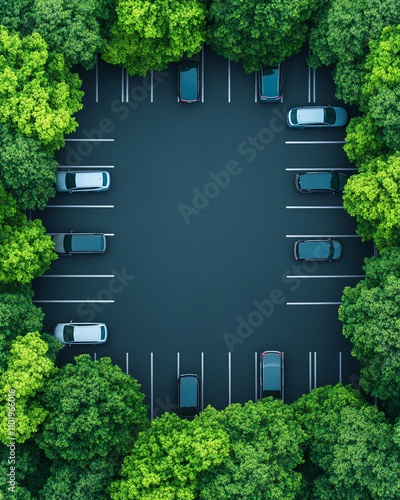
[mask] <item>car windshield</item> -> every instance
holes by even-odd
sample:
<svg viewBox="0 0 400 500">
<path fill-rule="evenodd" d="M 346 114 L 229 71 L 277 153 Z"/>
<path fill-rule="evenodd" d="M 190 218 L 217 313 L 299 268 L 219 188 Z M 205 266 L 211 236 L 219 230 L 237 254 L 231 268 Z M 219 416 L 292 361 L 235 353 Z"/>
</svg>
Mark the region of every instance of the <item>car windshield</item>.
<svg viewBox="0 0 400 500">
<path fill-rule="evenodd" d="M 339 191 L 341 187 L 340 184 L 340 178 L 338 173 L 336 172 L 332 172 L 331 174 L 330 183 L 330 187 L 332 190 Z"/>
<path fill-rule="evenodd" d="M 64 250 L 66 253 L 70 253 L 72 250 L 72 235 L 65 235 L 64 238 Z"/>
<path fill-rule="evenodd" d="M 324 109 L 324 122 L 328 124 L 332 125 L 335 123 L 336 119 L 336 115 L 335 111 L 332 107 L 328 107 Z"/>
<path fill-rule="evenodd" d="M 100 335 L 101 340 L 105 340 L 106 336 L 106 330 L 104 326 L 102 326 L 100 327 L 101 337 Z"/>
<path fill-rule="evenodd" d="M 64 328 L 64 341 L 67 342 L 73 342 L 74 340 L 74 334 L 73 336 L 74 331 L 74 327 L 71 325 L 66 325 Z"/>
<path fill-rule="evenodd" d="M 294 109 L 290 112 L 290 119 L 293 124 L 297 124 L 298 122 L 297 115 L 297 111 L 298 110 Z"/>
<path fill-rule="evenodd" d="M 107 186 L 107 175 L 104 171 L 102 174 L 102 184 L 103 188 L 105 186 Z"/>
<path fill-rule="evenodd" d="M 68 172 L 67 174 L 66 172 L 65 180 L 66 188 L 68 189 L 72 189 L 76 187 L 75 177 L 75 173 L 72 173 Z"/>
</svg>

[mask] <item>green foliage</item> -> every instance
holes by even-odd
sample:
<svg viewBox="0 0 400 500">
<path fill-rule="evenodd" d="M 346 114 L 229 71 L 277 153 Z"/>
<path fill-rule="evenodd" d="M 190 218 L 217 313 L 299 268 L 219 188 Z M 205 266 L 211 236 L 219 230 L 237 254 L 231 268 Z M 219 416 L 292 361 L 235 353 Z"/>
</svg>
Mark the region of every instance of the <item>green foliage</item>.
<svg viewBox="0 0 400 500">
<path fill-rule="evenodd" d="M 325 0 L 232 0 L 228 2 L 224 0 L 213 0 L 210 7 L 210 24 L 207 35 L 207 41 L 216 53 L 233 61 L 242 63 L 246 72 L 250 73 L 259 69 L 264 64 L 282 62 L 288 57 L 298 52 L 306 39 L 308 31 L 308 23 L 313 15 L 323 4 Z"/>
<path fill-rule="evenodd" d="M 400 341 L 400 307 L 399 303 L 400 289 L 400 250 L 396 247 L 382 250 L 380 256 L 366 259 L 364 268 L 366 277 L 354 287 L 346 287 L 343 292 L 342 303 L 339 309 L 339 318 L 343 323 L 343 335 L 351 341 L 353 345 L 352 355 L 356 357 L 362 365 L 360 383 L 361 387 L 373 396 L 380 398 L 385 404 L 391 414 L 398 415 L 400 408 L 399 396 L 400 386 L 400 359 L 399 355 Z"/>
<path fill-rule="evenodd" d="M 55 173 L 57 164 L 52 153 L 44 149 L 40 142 L 36 139 L 25 137 L 19 133 L 15 134 L 9 129 L 9 126 L 2 126 L 0 130 L 0 178 L 7 189 L 14 197 L 22 210 L 31 209 L 43 209 L 46 205 L 49 199 L 55 195 Z"/>
<path fill-rule="evenodd" d="M 4 27 L 0 27 L 0 71 L 2 78 L 0 84 L 0 122 L 10 124 L 15 130 L 28 137 L 36 138 L 52 151 L 64 145 L 64 135 L 74 131 L 78 125 L 72 115 L 82 108 L 81 101 L 83 94 L 79 89 L 81 82 L 78 76 L 70 72 L 65 65 L 62 55 L 48 52 L 46 43 L 41 36 L 37 33 L 22 38 L 16 33 L 9 33 Z"/>
<path fill-rule="evenodd" d="M 400 152 L 385 159 L 378 158 L 369 162 L 358 175 L 351 176 L 346 185 L 343 197 L 343 204 L 346 211 L 351 215 L 357 218 L 358 225 L 357 230 L 363 240 L 373 239 L 378 249 L 393 245 L 398 245 L 400 241 Z"/>
<path fill-rule="evenodd" d="M 140 391 L 138 382 L 122 372 L 118 366 L 112 364 L 110 358 L 103 358 L 93 362 L 88 354 L 75 357 L 76 364 L 65 364 L 47 385 L 43 397 L 43 403 L 48 415 L 42 426 L 42 431 L 36 438 L 39 445 L 51 460 L 64 460 L 72 462 L 76 466 L 85 467 L 94 459 L 107 456 L 112 453 L 125 454 L 130 450 L 138 430 L 147 424 L 146 408 L 143 404 L 144 396 Z"/>
<path fill-rule="evenodd" d="M 209 418 L 211 410 L 207 410 L 192 422 L 181 419 L 175 414 L 165 413 L 151 422 L 150 428 L 139 434 L 131 454 L 125 458 L 121 473 L 123 479 L 111 484 L 111 499 L 116 500 L 122 500 L 128 498 L 142 499 L 185 500 L 195 500 L 197 496 L 197 484 L 199 474 L 219 464 L 227 457 L 229 450 L 229 442 L 226 433 L 220 428 L 213 417 Z"/>
<path fill-rule="evenodd" d="M 35 398 L 38 391 L 42 389 L 47 379 L 54 374 L 56 370 L 54 364 L 47 356 L 48 346 L 40 337 L 38 332 L 30 332 L 23 336 L 18 336 L 12 344 L 7 361 L 7 370 L 1 374 L 0 379 L 1 392 L 0 397 L 0 441 L 4 444 L 8 444 L 11 436 L 19 443 L 23 443 L 32 436 L 46 417 L 47 412 Z M 15 426 L 12 430 L 12 435 L 9 429 L 9 410 L 10 400 L 15 406 Z"/>
<path fill-rule="evenodd" d="M 268 398 L 255 403 L 249 402 L 244 405 L 234 404 L 219 412 L 211 408 L 206 409 L 200 417 L 215 420 L 228 435 L 230 442 L 229 454 L 221 465 L 202 475 L 199 485 L 200 491 L 200 499 L 207 500 L 243 499 L 260 500 L 266 498 L 265 492 L 268 492 L 268 498 L 279 500 L 289 500 L 295 498 L 301 486 L 301 475 L 295 470 L 303 461 L 302 447 L 304 440 L 304 435 L 290 407 L 279 401 Z"/>
<path fill-rule="evenodd" d="M 298 498 L 306 499 L 310 498 L 329 500 L 372 500 L 378 498 L 398 498 L 400 482 L 400 449 L 396 441 L 393 426 L 387 422 L 383 414 L 378 411 L 376 407 L 363 403 L 355 391 L 338 384 L 336 387 L 326 386 L 314 390 L 309 394 L 303 396 L 292 405 L 307 435 L 307 453 L 309 460 L 305 467 L 311 470 L 309 491 Z M 303 470 L 306 478 L 307 472 Z"/>
<path fill-rule="evenodd" d="M 334 80 L 337 86 L 336 96 L 350 104 L 360 104 L 360 86 L 364 79 L 366 72 L 364 65 L 366 56 L 369 51 L 369 41 L 378 39 L 384 26 L 391 24 L 400 24 L 400 10 L 397 3 L 390 0 L 355 0 L 350 3 L 346 0 L 331 0 L 326 14 L 319 17 L 319 21 L 310 33 L 310 46 L 312 50 L 312 56 L 310 60 L 311 66 L 315 68 L 321 65 L 327 65 L 338 63 L 334 72 Z"/>
<path fill-rule="evenodd" d="M 375 40 L 371 40 L 370 47 L 371 51 L 366 60 L 365 68 L 366 70 L 365 83 L 362 88 L 362 110 L 369 113 L 375 125 L 382 129 L 383 139 L 388 148 L 393 151 L 400 150 L 400 30 L 400 26 L 388 26 L 384 28 L 379 39 Z"/>
<path fill-rule="evenodd" d="M 150 0 L 118 0 L 117 7 L 118 20 L 111 29 L 112 37 L 103 54 L 104 60 L 112 64 L 121 64 L 128 69 L 129 73 L 145 76 L 150 69 L 157 70 L 164 70 L 169 63 L 177 61 L 185 54 L 191 56 L 201 50 L 202 44 L 205 39 L 205 9 L 203 4 L 197 0 L 158 0 L 154 2 Z"/>
<path fill-rule="evenodd" d="M 0 15 L 1 23 L 10 31 L 18 31 L 24 35 L 31 34 L 31 29 L 34 23 L 32 18 L 33 2 L 32 0 L 15 0 L 11 1 L 4 1 L 0 2 Z"/>
</svg>

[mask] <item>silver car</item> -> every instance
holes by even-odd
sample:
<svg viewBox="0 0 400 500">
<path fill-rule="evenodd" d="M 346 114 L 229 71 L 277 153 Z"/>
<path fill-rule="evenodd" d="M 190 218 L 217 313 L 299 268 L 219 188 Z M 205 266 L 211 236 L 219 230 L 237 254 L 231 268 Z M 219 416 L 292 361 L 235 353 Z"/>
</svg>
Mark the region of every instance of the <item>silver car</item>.
<svg viewBox="0 0 400 500">
<path fill-rule="evenodd" d="M 87 192 L 94 191 L 92 192 L 107 191 L 110 187 L 110 174 L 105 171 L 95 170 L 93 171 L 74 171 L 58 172 L 56 175 L 56 190 L 60 192 Z"/>
<path fill-rule="evenodd" d="M 108 333 L 106 323 L 73 323 L 72 321 L 68 323 L 58 323 L 54 329 L 54 336 L 61 342 L 68 345 L 75 344 L 101 344 L 107 342 Z"/>
<path fill-rule="evenodd" d="M 300 107 L 291 108 L 287 113 L 287 125 L 292 128 L 335 127 L 340 127 L 345 126 L 348 120 L 348 115 L 346 110 L 340 107 L 324 106 L 306 106 Z"/>
</svg>

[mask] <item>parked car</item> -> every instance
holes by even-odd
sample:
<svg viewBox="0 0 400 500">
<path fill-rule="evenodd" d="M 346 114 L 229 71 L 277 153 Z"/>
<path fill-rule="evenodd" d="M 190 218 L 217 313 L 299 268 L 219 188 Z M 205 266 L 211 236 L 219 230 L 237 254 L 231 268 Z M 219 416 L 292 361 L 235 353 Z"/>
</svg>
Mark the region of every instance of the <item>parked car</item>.
<svg viewBox="0 0 400 500">
<path fill-rule="evenodd" d="M 263 66 L 259 72 L 259 96 L 261 101 L 266 102 L 275 102 L 282 101 L 283 97 L 282 89 L 283 85 L 282 72 L 282 65 L 279 64 L 275 65 Z"/>
<path fill-rule="evenodd" d="M 302 193 L 311 193 L 320 192 L 333 193 L 342 192 L 347 181 L 348 177 L 346 174 L 334 171 L 315 171 L 311 172 L 297 173 L 295 179 L 295 186 L 297 190 Z"/>
<path fill-rule="evenodd" d="M 95 253 L 104 253 L 106 248 L 106 236 L 102 233 L 59 233 L 52 236 L 52 239 L 55 244 L 54 252 L 61 254 L 66 254 L 70 255 L 74 254 Z"/>
<path fill-rule="evenodd" d="M 200 95 L 199 61 L 199 57 L 196 59 L 184 59 L 178 63 L 178 101 L 186 103 L 193 103 L 199 101 Z"/>
<path fill-rule="evenodd" d="M 287 113 L 287 122 L 288 126 L 293 128 L 324 127 L 340 127 L 345 126 L 348 120 L 348 115 L 346 110 L 340 107 L 324 106 L 305 106 L 303 107 L 295 107 L 290 109 Z"/>
<path fill-rule="evenodd" d="M 197 374 L 183 374 L 178 377 L 178 416 L 186 418 L 192 418 L 199 413 L 200 406 L 199 401 L 199 379 Z"/>
<path fill-rule="evenodd" d="M 333 240 L 329 238 L 325 239 L 301 240 L 294 243 L 294 255 L 296 260 L 331 261 L 340 259 L 342 252 L 342 244 L 337 240 Z"/>
<path fill-rule="evenodd" d="M 108 171 L 94 170 L 92 171 L 73 171 L 57 172 L 56 177 L 56 190 L 60 192 L 90 192 L 107 191 L 110 187 L 110 175 Z"/>
<path fill-rule="evenodd" d="M 284 353 L 279 351 L 265 351 L 261 353 L 260 360 L 260 398 L 271 396 L 278 399 L 284 399 Z"/>
<path fill-rule="evenodd" d="M 108 333 L 106 323 L 75 323 L 71 321 L 70 323 L 58 323 L 54 329 L 54 335 L 58 340 L 64 344 L 72 345 L 73 344 L 101 344 L 107 342 Z"/>
</svg>

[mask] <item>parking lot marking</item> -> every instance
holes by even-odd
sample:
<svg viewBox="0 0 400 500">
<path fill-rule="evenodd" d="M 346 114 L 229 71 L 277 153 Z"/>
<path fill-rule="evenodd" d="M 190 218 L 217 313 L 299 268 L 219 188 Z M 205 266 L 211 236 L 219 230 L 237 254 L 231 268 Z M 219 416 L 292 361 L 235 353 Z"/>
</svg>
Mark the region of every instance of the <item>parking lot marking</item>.
<svg viewBox="0 0 400 500">
<path fill-rule="evenodd" d="M 98 53 L 96 56 L 96 63 L 95 70 L 96 78 L 95 93 L 96 99 L 95 97 L 95 102 L 98 103 Z"/>
<path fill-rule="evenodd" d="M 101 138 L 103 139 L 85 138 L 70 138 L 68 139 L 63 139 L 67 142 L 114 142 L 114 139 L 109 139 Z"/>
<path fill-rule="evenodd" d="M 317 352 L 314 352 L 314 388 L 318 387 L 317 386 Z"/>
<path fill-rule="evenodd" d="M 114 208 L 114 205 L 61 205 L 49 204 L 51 205 L 46 205 L 46 208 Z"/>
<path fill-rule="evenodd" d="M 154 401 L 153 403 L 154 397 L 154 391 L 153 364 L 153 352 L 151 352 L 150 355 L 150 410 L 151 420 L 153 420 L 154 416 Z"/>
<path fill-rule="evenodd" d="M 291 167 L 284 170 L 289 171 L 330 171 L 328 172 L 335 171 L 355 171 L 359 170 L 356 168 L 352 168 L 348 167 L 344 168 L 338 168 L 334 167 L 328 168 L 320 168 L 316 167 L 302 168 Z"/>
<path fill-rule="evenodd" d="M 339 352 L 339 381 L 341 384 L 342 380 L 342 352 Z"/>
<path fill-rule="evenodd" d="M 228 405 L 232 404 L 231 403 L 231 374 L 232 376 L 231 367 L 231 352 L 228 352 Z"/>
<path fill-rule="evenodd" d="M 124 100 L 125 96 L 124 87 L 125 82 L 124 73 L 124 67 L 121 67 L 121 102 L 125 102 Z"/>
<path fill-rule="evenodd" d="M 298 279 L 327 278 L 365 278 L 365 275 L 311 275 L 287 275 L 286 278 L 289 279 Z"/>
<path fill-rule="evenodd" d="M 204 103 L 204 68 L 205 64 L 204 59 L 204 45 L 203 43 L 202 52 L 202 69 L 201 74 L 202 72 L 202 83 L 201 88 L 202 86 L 201 98 L 201 102 Z"/>
<path fill-rule="evenodd" d="M 313 89 L 313 101 L 311 102 L 315 103 L 316 101 L 316 71 L 314 68 L 312 71 Z"/>
<path fill-rule="evenodd" d="M 309 392 L 317 387 L 317 352 L 309 352 Z"/>
<path fill-rule="evenodd" d="M 309 306 L 318 305 L 340 305 L 343 303 L 341 302 L 287 302 L 286 305 L 290 306 L 294 306 L 311 305 Z"/>
<path fill-rule="evenodd" d="M 153 70 L 150 70 L 150 102 L 153 103 L 154 87 L 154 81 Z"/>
<path fill-rule="evenodd" d="M 202 411 L 204 408 L 204 352 L 201 352 L 201 402 L 200 407 Z"/>
<path fill-rule="evenodd" d="M 343 234 L 336 235 L 338 234 L 332 235 L 318 235 L 312 234 L 314 235 L 306 234 L 300 235 L 302 234 L 298 235 L 286 235 L 287 238 L 309 238 L 307 237 L 315 238 L 320 238 L 318 237 L 327 238 L 360 238 L 360 236 L 358 235 L 341 235 Z"/>
<path fill-rule="evenodd" d="M 94 361 L 98 360 L 97 359 L 97 353 L 95 352 L 94 351 L 93 356 Z"/>
<path fill-rule="evenodd" d="M 231 101 L 231 62 L 229 58 L 228 60 L 228 103 L 232 102 Z"/>
<path fill-rule="evenodd" d="M 110 166 L 102 166 L 98 165 L 94 166 L 87 166 L 83 165 L 77 166 L 73 166 L 69 165 L 69 166 L 62 165 L 58 165 L 57 169 L 69 169 L 73 168 L 74 170 L 87 169 L 111 169 L 115 168 L 114 165 Z"/>
<path fill-rule="evenodd" d="M 312 388 L 312 354 L 313 353 L 309 352 L 309 392 L 311 392 Z"/>
<path fill-rule="evenodd" d="M 338 206 L 330 206 L 326 205 L 328 206 L 286 206 L 287 209 L 342 209 L 345 207 L 341 206 L 337 205 Z"/>
<path fill-rule="evenodd" d="M 257 88 L 257 80 L 258 74 L 259 72 L 257 71 L 253 74 L 255 74 L 255 103 L 259 102 L 258 101 Z"/>
<path fill-rule="evenodd" d="M 126 72 L 126 76 L 125 93 L 125 102 L 129 102 L 129 73 L 127 69 Z"/>
<path fill-rule="evenodd" d="M 345 141 L 285 141 L 285 144 L 309 144 L 345 144 Z"/>
<path fill-rule="evenodd" d="M 257 396 L 257 378 L 258 380 L 257 373 L 257 366 L 258 354 L 257 352 L 253 353 L 255 354 L 254 358 L 255 364 L 254 370 L 255 378 L 255 396 L 254 400 L 256 403 L 258 399 Z"/>
<path fill-rule="evenodd" d="M 128 374 L 129 374 L 129 354 L 130 353 L 126 352 L 126 360 L 125 358 L 126 366 L 125 373 Z"/>
<path fill-rule="evenodd" d="M 115 300 L 105 300 L 87 299 L 67 300 L 62 299 L 58 300 L 48 300 L 36 299 L 38 300 L 33 300 L 33 302 L 38 303 L 115 303 Z"/>
<path fill-rule="evenodd" d="M 114 275 L 45 275 L 47 274 L 39 276 L 39 278 L 113 278 L 116 276 Z"/>
<path fill-rule="evenodd" d="M 180 372 L 180 354 L 181 353 L 177 352 L 177 378 L 179 378 Z"/>
</svg>

